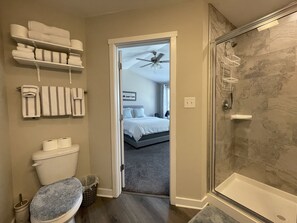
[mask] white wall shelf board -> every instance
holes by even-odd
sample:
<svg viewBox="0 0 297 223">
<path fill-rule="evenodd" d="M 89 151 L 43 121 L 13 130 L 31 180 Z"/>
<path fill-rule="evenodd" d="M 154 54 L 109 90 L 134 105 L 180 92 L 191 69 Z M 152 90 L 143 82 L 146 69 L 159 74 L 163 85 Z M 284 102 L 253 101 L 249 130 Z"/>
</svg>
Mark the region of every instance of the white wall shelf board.
<svg viewBox="0 0 297 223">
<path fill-rule="evenodd" d="M 252 119 L 252 115 L 245 115 L 235 114 L 230 116 L 231 120 L 251 120 Z"/>
<path fill-rule="evenodd" d="M 52 43 L 32 39 L 24 37 L 12 36 L 12 37 L 17 43 L 21 43 L 29 45 L 31 45 L 38 48 L 51 50 L 59 52 L 72 53 L 82 54 L 83 52 L 83 50 L 77 49 L 70 47 Z"/>
<path fill-rule="evenodd" d="M 36 66 L 50 68 L 64 70 L 70 71 L 68 70 L 75 71 L 81 72 L 84 68 L 83 66 L 79 66 L 66 64 L 57 63 L 44 61 L 28 59 L 17 57 L 12 57 L 19 63 L 25 65 L 30 65 L 36 67 Z"/>
</svg>

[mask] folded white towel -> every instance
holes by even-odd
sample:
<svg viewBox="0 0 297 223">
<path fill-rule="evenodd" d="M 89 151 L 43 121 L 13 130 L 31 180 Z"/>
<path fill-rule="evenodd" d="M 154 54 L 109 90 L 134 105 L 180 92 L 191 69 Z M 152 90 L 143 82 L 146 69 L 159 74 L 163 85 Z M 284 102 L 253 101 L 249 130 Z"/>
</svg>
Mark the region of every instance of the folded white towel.
<svg viewBox="0 0 297 223">
<path fill-rule="evenodd" d="M 78 57 L 69 56 L 69 60 L 76 61 L 81 61 L 81 59 L 82 58 Z"/>
<path fill-rule="evenodd" d="M 70 40 L 71 39 L 62 37 L 51 35 L 45 34 L 34 31 L 29 31 L 28 34 L 29 38 L 37 40 L 46 41 L 44 42 L 49 42 L 65 46 L 70 46 Z"/>
<path fill-rule="evenodd" d="M 35 47 L 21 43 L 17 43 L 18 48 L 19 47 L 22 47 L 34 50 L 35 48 Z"/>
<path fill-rule="evenodd" d="M 70 65 L 82 66 L 82 61 L 72 60 L 69 59 L 68 62 L 69 66 Z"/>
<path fill-rule="evenodd" d="M 58 36 L 70 39 L 70 32 L 67 30 L 51 26 L 48 26 L 42 23 L 35 21 L 29 21 L 28 24 L 29 30 L 31 30 L 46 34 Z"/>
<path fill-rule="evenodd" d="M 37 86 L 29 85 L 24 85 L 21 87 L 22 101 L 22 114 L 24 118 L 31 118 L 40 117 L 40 102 L 39 89 Z"/>
<path fill-rule="evenodd" d="M 50 38 L 49 35 L 41 33 L 34 31 L 29 31 L 28 34 L 29 38 L 37 40 L 46 41 L 44 42 L 49 42 Z"/>
<path fill-rule="evenodd" d="M 17 46 L 17 50 L 20 51 L 29 52 L 33 52 L 33 49 L 24 47 Z"/>
<path fill-rule="evenodd" d="M 34 57 L 34 53 L 32 52 L 26 52 L 17 50 L 13 50 L 12 52 L 12 56 L 14 57 L 18 57 L 28 59 L 35 59 Z"/>
<path fill-rule="evenodd" d="M 81 116 L 80 117 L 85 115 L 85 109 L 84 94 L 84 90 L 81 88 L 72 88 L 71 91 L 72 101 L 71 99 L 72 109 L 72 115 L 77 117 Z"/>
</svg>

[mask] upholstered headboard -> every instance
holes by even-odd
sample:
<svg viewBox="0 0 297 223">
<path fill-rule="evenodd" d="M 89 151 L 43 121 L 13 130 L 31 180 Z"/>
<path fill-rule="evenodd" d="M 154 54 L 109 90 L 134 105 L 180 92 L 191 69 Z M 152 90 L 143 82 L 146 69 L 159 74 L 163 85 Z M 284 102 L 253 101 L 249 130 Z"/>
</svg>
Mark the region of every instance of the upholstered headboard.
<svg viewBox="0 0 297 223">
<path fill-rule="evenodd" d="M 133 108 L 131 109 L 136 108 L 144 108 L 143 105 L 124 105 L 123 108 Z"/>
</svg>

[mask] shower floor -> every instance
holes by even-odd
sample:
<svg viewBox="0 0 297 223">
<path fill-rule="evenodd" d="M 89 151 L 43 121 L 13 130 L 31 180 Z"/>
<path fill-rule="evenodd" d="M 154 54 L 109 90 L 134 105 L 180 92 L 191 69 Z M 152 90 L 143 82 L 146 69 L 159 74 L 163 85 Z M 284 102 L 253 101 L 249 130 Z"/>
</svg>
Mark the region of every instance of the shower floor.
<svg viewBox="0 0 297 223">
<path fill-rule="evenodd" d="M 227 179 L 217 187 L 216 186 L 216 191 L 226 196 L 259 214 L 272 221 L 276 223 L 297 223 L 297 197 L 285 192 L 254 180 L 236 173 L 234 173 Z"/>
</svg>

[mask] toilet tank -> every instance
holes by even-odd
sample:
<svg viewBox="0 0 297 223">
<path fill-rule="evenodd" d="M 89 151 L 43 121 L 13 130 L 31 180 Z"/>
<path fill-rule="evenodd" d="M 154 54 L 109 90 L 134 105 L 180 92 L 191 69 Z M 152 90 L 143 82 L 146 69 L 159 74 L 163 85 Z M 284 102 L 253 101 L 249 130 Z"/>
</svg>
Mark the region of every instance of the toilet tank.
<svg viewBox="0 0 297 223">
<path fill-rule="evenodd" d="M 79 145 L 73 145 L 67 148 L 59 149 L 48 151 L 38 151 L 32 155 L 32 159 L 34 162 L 33 166 L 36 168 L 37 174 L 41 184 L 43 185 L 47 185 L 64 179 L 69 178 L 74 176 L 76 172 L 77 164 L 78 159 Z"/>
</svg>

